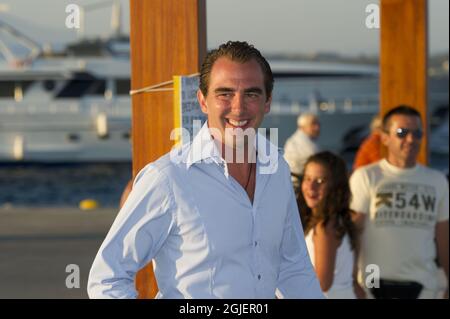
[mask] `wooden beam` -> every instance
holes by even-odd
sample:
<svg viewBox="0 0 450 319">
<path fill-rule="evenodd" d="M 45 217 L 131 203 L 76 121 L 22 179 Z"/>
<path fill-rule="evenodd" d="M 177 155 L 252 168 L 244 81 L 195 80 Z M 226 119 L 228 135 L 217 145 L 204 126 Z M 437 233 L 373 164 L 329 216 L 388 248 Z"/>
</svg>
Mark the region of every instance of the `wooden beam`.
<svg viewBox="0 0 450 319">
<path fill-rule="evenodd" d="M 186 75 L 198 72 L 203 58 L 206 53 L 206 17 L 205 0 L 191 0 L 187 1 L 171 0 L 130 0 L 130 34 L 131 56 L 131 86 L 133 90 L 171 80 L 173 75 Z M 155 160 L 170 150 L 173 144 L 170 138 L 170 133 L 174 126 L 173 93 L 169 91 L 136 94 L 132 98 L 132 139 L 133 177 L 147 164 Z M 139 272 L 136 278 L 136 286 L 140 298 L 153 298 L 157 292 L 157 287 L 151 263 Z"/>
<path fill-rule="evenodd" d="M 428 164 L 428 132 L 427 95 L 427 60 L 428 56 L 427 33 L 427 0 L 381 0 L 380 13 L 380 20 L 381 24 L 380 33 L 380 112 L 382 116 L 391 109 L 400 104 L 407 104 L 418 110 L 421 114 L 425 132 L 418 161 L 424 164 Z"/>
</svg>

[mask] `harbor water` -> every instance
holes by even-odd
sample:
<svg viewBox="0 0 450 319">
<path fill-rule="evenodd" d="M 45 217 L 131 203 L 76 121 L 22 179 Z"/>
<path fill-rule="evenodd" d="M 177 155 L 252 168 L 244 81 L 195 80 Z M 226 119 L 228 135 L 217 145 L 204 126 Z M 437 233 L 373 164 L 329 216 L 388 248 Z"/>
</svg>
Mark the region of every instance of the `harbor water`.
<svg viewBox="0 0 450 319">
<path fill-rule="evenodd" d="M 101 207 L 118 207 L 121 194 L 131 175 L 131 163 L 95 163 L 90 164 L 65 164 L 49 165 L 37 164 L 0 166 L 0 207 L 20 206 L 41 207 L 56 206 L 77 207 L 80 201 L 88 198 L 97 201 Z M 448 155 L 432 154 L 429 165 L 448 175 L 449 159 Z M 354 151 L 341 154 L 350 167 L 354 157 Z"/>
</svg>

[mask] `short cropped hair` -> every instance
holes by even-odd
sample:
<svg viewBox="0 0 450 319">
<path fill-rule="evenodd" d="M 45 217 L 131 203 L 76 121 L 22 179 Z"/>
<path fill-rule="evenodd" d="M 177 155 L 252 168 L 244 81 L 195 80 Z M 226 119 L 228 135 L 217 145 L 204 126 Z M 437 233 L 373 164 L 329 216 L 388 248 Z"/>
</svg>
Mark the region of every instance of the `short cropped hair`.
<svg viewBox="0 0 450 319">
<path fill-rule="evenodd" d="M 398 115 L 413 116 L 418 117 L 421 121 L 421 116 L 419 112 L 415 109 L 408 105 L 399 105 L 394 108 L 388 111 L 383 117 L 382 123 L 383 127 L 383 129 L 387 130 L 388 128 L 389 121 L 393 115 Z"/>
<path fill-rule="evenodd" d="M 210 82 L 210 73 L 215 62 L 221 57 L 225 57 L 235 62 L 244 63 L 248 62 L 253 59 L 260 65 L 264 76 L 264 83 L 267 99 L 272 95 L 274 79 L 271 68 L 268 62 L 256 48 L 246 42 L 234 41 L 229 41 L 221 45 L 216 49 L 209 52 L 205 58 L 200 71 L 200 83 L 199 87 L 204 96 L 207 96 Z"/>
<path fill-rule="evenodd" d="M 297 119 L 297 126 L 299 127 L 303 127 L 307 125 L 313 121 L 314 119 L 317 120 L 318 118 L 315 114 L 311 113 L 303 113 L 299 115 Z"/>
</svg>

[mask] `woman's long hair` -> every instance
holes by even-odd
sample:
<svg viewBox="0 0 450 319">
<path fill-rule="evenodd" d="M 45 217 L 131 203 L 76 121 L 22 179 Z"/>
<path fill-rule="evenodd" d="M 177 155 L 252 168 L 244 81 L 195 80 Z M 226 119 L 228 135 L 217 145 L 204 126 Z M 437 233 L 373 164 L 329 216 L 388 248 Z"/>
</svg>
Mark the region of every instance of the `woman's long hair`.
<svg viewBox="0 0 450 319">
<path fill-rule="evenodd" d="M 301 182 L 297 194 L 297 202 L 299 207 L 301 220 L 306 234 L 318 224 L 322 222 L 324 227 L 330 222 L 334 222 L 334 227 L 337 238 L 342 239 L 345 234 L 349 234 L 352 249 L 356 248 L 356 228 L 352 220 L 352 216 L 353 212 L 349 209 L 351 197 L 346 164 L 343 159 L 328 151 L 324 151 L 316 154 L 309 157 L 304 167 L 305 170 L 309 163 L 315 163 L 320 165 L 327 170 L 327 188 L 325 192 L 326 196 L 319 204 L 314 215 L 312 211 L 307 205 L 301 189 Z"/>
</svg>

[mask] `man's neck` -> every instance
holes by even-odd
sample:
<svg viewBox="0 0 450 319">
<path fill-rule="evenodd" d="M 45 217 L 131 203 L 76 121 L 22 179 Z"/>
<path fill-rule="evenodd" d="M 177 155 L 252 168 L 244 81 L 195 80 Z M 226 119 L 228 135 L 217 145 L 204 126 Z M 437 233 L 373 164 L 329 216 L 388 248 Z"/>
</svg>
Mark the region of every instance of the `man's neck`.
<svg viewBox="0 0 450 319">
<path fill-rule="evenodd" d="M 417 162 L 412 160 L 404 160 L 387 156 L 386 159 L 390 165 L 403 169 L 408 169 L 413 168 L 416 166 Z"/>
<path fill-rule="evenodd" d="M 233 161 L 229 162 L 227 160 L 227 165 L 229 174 L 240 184 L 247 194 L 249 198 L 249 200 L 253 203 L 254 196 L 255 192 L 256 182 L 256 161 L 248 158 L 248 153 L 245 158 L 245 161 L 241 163 Z"/>
<path fill-rule="evenodd" d="M 311 140 L 314 140 L 315 138 L 311 136 L 303 130 L 301 129 L 298 130 L 305 136 Z"/>
<path fill-rule="evenodd" d="M 234 165 L 237 167 L 245 167 L 251 163 L 256 163 L 256 150 L 254 146 L 248 147 L 250 146 L 246 144 L 241 146 L 230 146 L 223 143 L 215 139 L 214 141 L 217 147 L 221 152 L 221 157 L 229 164 Z"/>
</svg>

